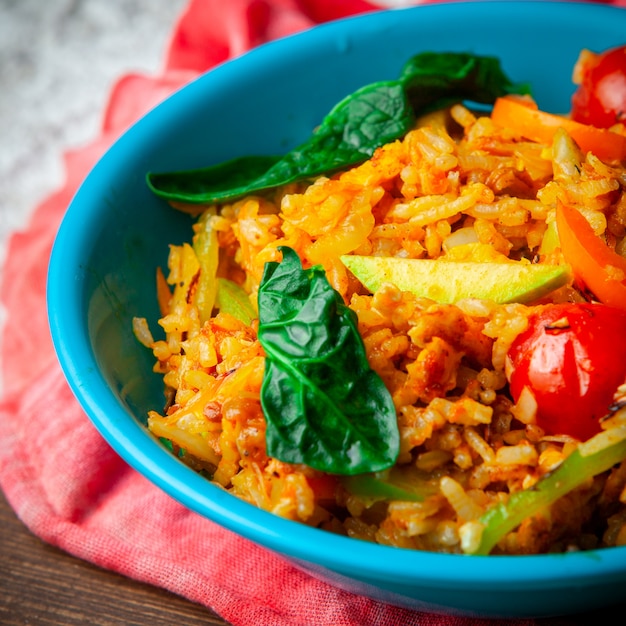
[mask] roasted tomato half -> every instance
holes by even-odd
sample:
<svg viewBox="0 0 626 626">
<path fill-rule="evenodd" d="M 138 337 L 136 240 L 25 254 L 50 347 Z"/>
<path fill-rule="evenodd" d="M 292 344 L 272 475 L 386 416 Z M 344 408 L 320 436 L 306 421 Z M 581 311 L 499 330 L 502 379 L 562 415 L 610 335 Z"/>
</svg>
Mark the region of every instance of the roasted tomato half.
<svg viewBox="0 0 626 626">
<path fill-rule="evenodd" d="M 599 431 L 601 418 L 609 413 L 617 388 L 626 381 L 626 311 L 599 304 L 553 304 L 540 309 L 529 318 L 529 326 L 513 343 L 508 353 L 507 374 L 513 399 L 517 402 L 525 387 L 534 397 L 537 407 L 536 422 L 549 435 L 565 434 L 584 441 Z"/>
</svg>

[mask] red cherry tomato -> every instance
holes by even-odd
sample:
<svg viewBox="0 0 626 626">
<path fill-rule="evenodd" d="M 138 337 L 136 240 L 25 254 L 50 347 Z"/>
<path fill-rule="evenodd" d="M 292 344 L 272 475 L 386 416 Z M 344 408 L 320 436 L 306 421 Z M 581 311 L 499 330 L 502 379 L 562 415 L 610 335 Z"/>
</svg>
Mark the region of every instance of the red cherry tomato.
<svg viewBox="0 0 626 626">
<path fill-rule="evenodd" d="M 621 46 L 599 54 L 595 54 L 586 50 L 581 53 L 574 69 L 574 80 L 579 86 L 572 98 L 572 118 L 579 122 L 602 128 L 608 128 L 619 122 L 626 122 L 626 46 Z"/>
<path fill-rule="evenodd" d="M 537 403 L 537 423 L 549 435 L 565 434 L 584 441 L 600 431 L 600 419 L 607 414 L 617 388 L 626 381 L 626 311 L 599 304 L 579 304 L 560 304 L 547 306 L 530 317 L 528 329 L 517 337 L 508 352 L 508 376 L 513 399 L 517 401 L 525 386 L 531 391 Z"/>
</svg>

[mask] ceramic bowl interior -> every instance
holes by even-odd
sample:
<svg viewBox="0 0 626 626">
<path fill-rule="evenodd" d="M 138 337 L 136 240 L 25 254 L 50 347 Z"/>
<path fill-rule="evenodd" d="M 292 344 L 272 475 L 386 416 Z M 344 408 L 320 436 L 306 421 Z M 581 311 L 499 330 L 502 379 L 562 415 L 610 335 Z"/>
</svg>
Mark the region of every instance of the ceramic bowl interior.
<svg viewBox="0 0 626 626">
<path fill-rule="evenodd" d="M 528 82 L 543 109 L 566 113 L 573 90 L 571 70 L 581 48 L 600 50 L 626 41 L 626 11 L 599 5 L 540 2 L 481 2 L 431 5 L 377 12 L 328 24 L 261 47 L 200 77 L 145 116 L 112 146 L 82 184 L 60 227 L 50 262 L 48 293 L 49 316 L 54 345 L 70 386 L 91 420 L 116 451 L 132 466 L 188 508 L 288 558 L 312 574 L 348 590 L 415 609 L 469 615 L 535 617 L 588 610 L 615 601 L 626 586 L 626 548 L 574 554 L 520 557 L 470 557 L 412 552 L 331 535 L 263 512 L 215 487 L 170 455 L 145 429 L 146 411 L 163 406 L 162 380 L 152 372 L 152 355 L 134 339 L 131 328 L 132 316 L 147 316 L 153 328 L 158 316 L 153 278 L 156 266 L 166 266 L 167 245 L 191 239 L 191 220 L 154 197 L 145 186 L 145 172 L 200 167 L 241 155 L 283 153 L 304 140 L 335 103 L 355 89 L 375 80 L 395 78 L 406 59 L 421 51 L 458 51 L 499 56 L 506 72 L 517 82 Z"/>
</svg>

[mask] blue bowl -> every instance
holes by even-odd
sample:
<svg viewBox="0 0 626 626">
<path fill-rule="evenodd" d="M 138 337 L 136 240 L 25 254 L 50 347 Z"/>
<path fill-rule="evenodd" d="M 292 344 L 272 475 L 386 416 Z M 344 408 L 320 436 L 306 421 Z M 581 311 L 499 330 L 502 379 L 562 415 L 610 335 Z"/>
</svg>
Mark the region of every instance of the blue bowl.
<svg viewBox="0 0 626 626">
<path fill-rule="evenodd" d="M 315 576 L 347 590 L 414 609 L 455 614 L 500 617 L 535 617 L 582 612 L 620 601 L 626 584 L 626 547 L 570 554 L 514 557 L 476 557 L 424 553 L 370 544 L 320 531 L 263 512 L 212 485 L 164 450 L 145 428 L 146 412 L 163 404 L 162 381 L 152 370 L 152 355 L 135 340 L 130 326 L 133 315 L 147 316 L 153 326 L 159 314 L 152 279 L 156 265 L 166 265 L 167 245 L 191 239 L 191 221 L 152 195 L 144 183 L 145 172 L 199 167 L 244 154 L 284 152 L 303 141 L 335 103 L 353 90 L 374 80 L 396 78 L 404 61 L 419 51 L 466 51 L 500 57 L 506 72 L 516 82 L 530 82 L 541 107 L 554 111 L 568 111 L 572 91 L 571 70 L 581 48 L 601 50 L 626 40 L 626 11 L 597 5 L 542 2 L 484 2 L 436 5 L 384 11 L 335 22 L 263 46 L 200 77 L 150 112 L 114 144 L 85 180 L 69 208 L 58 233 L 49 266 L 48 305 L 52 336 L 62 368 L 76 397 L 101 434 L 127 462 L 186 507 L 287 558 Z"/>
</svg>

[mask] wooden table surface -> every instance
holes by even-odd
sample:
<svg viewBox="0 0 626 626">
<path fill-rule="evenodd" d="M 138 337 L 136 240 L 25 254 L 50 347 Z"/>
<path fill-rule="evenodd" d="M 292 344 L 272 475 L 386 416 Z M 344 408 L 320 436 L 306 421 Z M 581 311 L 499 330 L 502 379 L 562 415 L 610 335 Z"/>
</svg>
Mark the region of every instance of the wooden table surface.
<svg viewBox="0 0 626 626">
<path fill-rule="evenodd" d="M 5 626 L 172 626 L 226 626 L 226 622 L 209 610 L 159 588 L 140 583 L 73 557 L 62 551 L 43 542 L 29 531 L 16 516 L 0 490 L 0 625 Z"/>
</svg>

